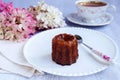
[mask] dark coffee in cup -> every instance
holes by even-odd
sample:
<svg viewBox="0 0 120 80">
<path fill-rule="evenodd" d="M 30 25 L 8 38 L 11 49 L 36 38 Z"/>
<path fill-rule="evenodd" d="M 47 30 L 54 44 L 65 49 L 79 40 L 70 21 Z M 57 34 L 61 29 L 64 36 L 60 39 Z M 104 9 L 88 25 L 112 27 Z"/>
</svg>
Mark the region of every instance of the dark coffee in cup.
<svg viewBox="0 0 120 80">
<path fill-rule="evenodd" d="M 99 7 L 107 5 L 106 3 L 98 1 L 90 1 L 86 2 L 79 2 L 78 5 L 91 7 Z"/>
</svg>

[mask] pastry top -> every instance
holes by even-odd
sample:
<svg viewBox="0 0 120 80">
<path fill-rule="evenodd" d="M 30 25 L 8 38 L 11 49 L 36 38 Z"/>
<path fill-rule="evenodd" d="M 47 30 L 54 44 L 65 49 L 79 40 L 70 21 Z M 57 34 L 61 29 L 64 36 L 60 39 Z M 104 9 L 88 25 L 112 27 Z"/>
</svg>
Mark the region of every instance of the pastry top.
<svg viewBox="0 0 120 80">
<path fill-rule="evenodd" d="M 61 42 L 69 43 L 75 41 L 77 41 L 76 37 L 74 35 L 63 33 L 64 34 L 59 34 L 54 37 L 53 40 L 55 40 Z"/>
</svg>

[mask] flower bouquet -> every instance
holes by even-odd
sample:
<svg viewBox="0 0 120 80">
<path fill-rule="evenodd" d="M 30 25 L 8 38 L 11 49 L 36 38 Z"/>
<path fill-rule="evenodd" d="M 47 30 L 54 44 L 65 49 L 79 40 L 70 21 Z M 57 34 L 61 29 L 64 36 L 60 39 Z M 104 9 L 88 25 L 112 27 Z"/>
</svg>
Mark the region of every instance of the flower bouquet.
<svg viewBox="0 0 120 80">
<path fill-rule="evenodd" d="M 13 2 L 7 3 L 0 1 L 0 39 L 4 40 L 8 40 L 20 42 L 25 40 L 29 38 L 30 38 L 30 36 L 35 34 L 36 32 L 45 30 L 54 28 L 61 27 L 65 26 L 65 22 L 64 22 L 62 14 L 59 10 L 60 9 L 58 9 L 43 2 L 42 1 L 39 5 L 32 7 L 34 6 L 30 6 L 28 9 L 22 8 L 14 8 L 13 4 L 11 3 Z"/>
</svg>

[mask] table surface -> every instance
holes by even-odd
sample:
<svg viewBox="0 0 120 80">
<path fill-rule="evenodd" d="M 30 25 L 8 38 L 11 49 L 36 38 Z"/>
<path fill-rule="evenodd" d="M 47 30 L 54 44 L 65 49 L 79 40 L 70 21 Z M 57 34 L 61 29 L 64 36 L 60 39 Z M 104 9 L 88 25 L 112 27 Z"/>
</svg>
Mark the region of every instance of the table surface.
<svg viewBox="0 0 120 80">
<path fill-rule="evenodd" d="M 12 74 L 0 74 L 0 80 L 9 80 L 7 79 L 14 80 L 120 80 L 120 66 L 115 65 L 111 65 L 110 67 L 105 70 L 95 74 L 87 76 L 77 77 L 69 77 L 57 76 L 49 74 L 46 74 L 42 76 L 38 76 L 34 75 L 34 76 L 30 78 L 26 78 L 18 75 Z M 117 9 L 118 10 L 114 11 L 111 9 L 109 12 L 113 15 L 114 19 L 112 23 L 106 26 L 94 27 L 81 26 L 76 24 L 71 23 L 65 19 L 67 24 L 70 26 L 81 27 L 87 28 L 99 31 L 104 33 L 111 37 L 113 39 L 114 39 L 120 49 L 120 14 L 119 16 L 120 12 L 120 1 L 118 0 L 104 0 L 106 1 L 113 5 L 115 5 Z M 76 12 L 75 1 L 77 0 L 43 0 L 47 3 L 54 6 L 59 8 L 62 12 L 65 18 L 68 14 Z M 13 1 L 13 3 L 14 3 L 16 7 L 24 7 L 26 8 L 30 6 L 31 5 L 36 5 L 38 0 L 2 0 L 6 2 Z M 120 58 L 118 58 L 117 61 L 120 62 Z"/>
</svg>

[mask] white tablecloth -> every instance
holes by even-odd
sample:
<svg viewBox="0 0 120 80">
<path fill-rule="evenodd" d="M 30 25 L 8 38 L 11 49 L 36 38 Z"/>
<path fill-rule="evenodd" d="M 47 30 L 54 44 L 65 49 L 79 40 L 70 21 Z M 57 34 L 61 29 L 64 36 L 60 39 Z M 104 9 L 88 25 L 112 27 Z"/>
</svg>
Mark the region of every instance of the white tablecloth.
<svg viewBox="0 0 120 80">
<path fill-rule="evenodd" d="M 120 67 L 116 66 L 112 65 L 114 66 L 111 66 L 107 69 L 103 71 L 92 75 L 80 77 L 67 77 L 57 76 L 45 73 L 47 74 L 40 76 L 34 75 L 34 76 L 30 78 L 26 78 L 22 76 L 17 75 L 8 73 L 9 74 L 0 74 L 0 80 L 120 80 Z M 120 1 L 118 0 L 104 0 L 115 5 L 117 9 L 117 11 L 115 12 L 110 11 L 112 14 L 114 18 L 113 22 L 110 24 L 106 26 L 96 27 L 86 27 L 84 26 L 86 28 L 92 29 L 103 32 L 104 33 L 108 35 L 109 36 L 114 39 L 117 44 L 120 50 Z M 58 7 L 63 13 L 64 17 L 65 17 L 70 13 L 76 12 L 76 9 L 74 4 L 76 0 L 43 0 L 46 2 L 51 5 Z M 28 7 L 30 5 L 35 5 L 37 4 L 37 0 L 12 0 L 10 1 L 14 1 L 15 6 L 18 7 Z M 82 27 L 84 27 L 82 26 L 71 23 L 70 22 L 66 20 L 66 22 L 69 26 Z M 119 54 L 118 61 L 119 63 L 120 61 L 120 56 Z M 11 0 L 4 0 L 2 1 L 8 2 Z"/>
</svg>

